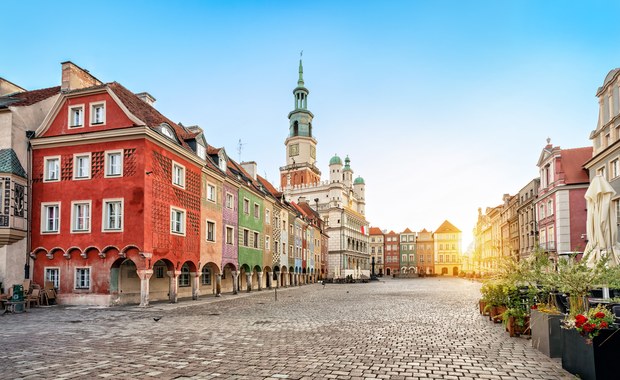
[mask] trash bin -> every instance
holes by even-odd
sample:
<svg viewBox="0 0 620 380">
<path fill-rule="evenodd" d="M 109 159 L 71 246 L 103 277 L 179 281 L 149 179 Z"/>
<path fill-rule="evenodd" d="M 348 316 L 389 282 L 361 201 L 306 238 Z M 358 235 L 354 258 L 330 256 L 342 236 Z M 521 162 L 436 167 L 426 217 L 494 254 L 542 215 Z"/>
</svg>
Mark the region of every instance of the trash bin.
<svg viewBox="0 0 620 380">
<path fill-rule="evenodd" d="M 20 302 L 16 304 L 15 303 L 14 310 L 16 312 L 23 312 L 24 310 L 24 296 L 23 285 L 18 284 L 14 284 L 16 285 L 13 285 L 13 292 L 12 301 L 15 302 Z"/>
</svg>

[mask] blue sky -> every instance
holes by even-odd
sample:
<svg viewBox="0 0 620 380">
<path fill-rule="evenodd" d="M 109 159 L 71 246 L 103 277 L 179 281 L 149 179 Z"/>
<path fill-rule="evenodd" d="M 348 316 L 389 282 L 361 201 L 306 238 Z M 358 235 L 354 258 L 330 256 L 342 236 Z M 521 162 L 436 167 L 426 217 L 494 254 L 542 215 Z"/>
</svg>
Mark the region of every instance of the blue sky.
<svg viewBox="0 0 620 380">
<path fill-rule="evenodd" d="M 617 24 L 620 3 L 612 1 L 425 1 L 178 1 L 39 2 L 23 1 L 5 2 L 2 7 L 5 42 L 0 67 L 0 76 L 28 89 L 59 85 L 61 61 L 71 60 L 105 82 L 118 81 L 134 92 L 149 91 L 157 100 L 156 107 L 173 120 L 205 129 L 209 144 L 223 147 L 237 160 L 237 141 L 243 140 L 241 159 L 258 161 L 259 172 L 278 185 L 279 167 L 285 164 L 284 140 L 288 129 L 287 113 L 293 108 L 292 89 L 296 86 L 299 51 L 304 50 L 305 82 L 310 91 L 308 107 L 314 114 L 318 165 L 326 177 L 328 159 L 335 153 L 350 156 L 355 175 L 361 175 L 367 182 L 367 216 L 372 225 L 401 232 L 404 228 L 434 230 L 447 218 L 464 232 L 464 244 L 470 242 L 478 208 L 498 205 L 504 193 L 513 194 L 538 174 L 535 164 L 547 137 L 564 148 L 592 145 L 587 136 L 596 126 L 598 107 L 595 93 L 608 71 L 620 65 Z"/>
</svg>

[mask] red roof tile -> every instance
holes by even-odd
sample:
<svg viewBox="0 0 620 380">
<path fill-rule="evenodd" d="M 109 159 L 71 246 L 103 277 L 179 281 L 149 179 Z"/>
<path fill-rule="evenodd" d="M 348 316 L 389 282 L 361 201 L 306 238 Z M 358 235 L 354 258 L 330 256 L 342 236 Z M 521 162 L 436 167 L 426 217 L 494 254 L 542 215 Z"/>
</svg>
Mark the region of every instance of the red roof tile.
<svg viewBox="0 0 620 380">
<path fill-rule="evenodd" d="M 566 149 L 562 149 L 561 152 L 562 169 L 565 175 L 565 184 L 588 183 L 589 181 L 589 174 L 582 166 L 592 157 L 593 147 L 581 147 L 583 148 Z"/>
<path fill-rule="evenodd" d="M 11 106 L 28 106 L 36 103 L 58 94 L 60 93 L 60 86 L 53 87 L 24 92 L 13 94 L 6 97 L 14 101 L 7 105 Z"/>
<path fill-rule="evenodd" d="M 370 235 L 383 235 L 383 233 L 381 229 L 377 227 L 370 227 L 369 232 Z"/>
<path fill-rule="evenodd" d="M 268 192 L 273 196 L 278 199 L 281 197 L 282 193 L 277 190 L 271 183 L 264 178 L 259 175 L 257 175 L 257 179 L 258 181 L 265 189 Z"/>
</svg>

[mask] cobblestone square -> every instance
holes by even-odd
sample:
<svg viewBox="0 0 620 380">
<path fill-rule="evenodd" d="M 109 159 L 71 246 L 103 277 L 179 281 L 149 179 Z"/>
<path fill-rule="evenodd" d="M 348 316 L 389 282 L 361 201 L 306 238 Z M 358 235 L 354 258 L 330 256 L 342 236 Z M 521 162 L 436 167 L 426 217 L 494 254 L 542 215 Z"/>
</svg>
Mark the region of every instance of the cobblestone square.
<svg viewBox="0 0 620 380">
<path fill-rule="evenodd" d="M 266 290 L 236 295 L 224 294 L 221 298 L 205 297 L 197 301 L 183 301 L 176 304 L 156 304 L 146 310 L 135 307 L 103 308 L 71 307 L 40 307 L 21 314 L 11 314 L 0 317 L 0 379 L 67 378 L 122 378 L 325 379 L 567 379 L 573 377 L 562 369 L 559 360 L 550 359 L 532 348 L 526 338 L 510 338 L 501 325 L 493 324 L 478 314 L 477 304 L 479 283 L 456 278 L 387 279 L 366 284 L 318 284 L 276 290 Z"/>
</svg>

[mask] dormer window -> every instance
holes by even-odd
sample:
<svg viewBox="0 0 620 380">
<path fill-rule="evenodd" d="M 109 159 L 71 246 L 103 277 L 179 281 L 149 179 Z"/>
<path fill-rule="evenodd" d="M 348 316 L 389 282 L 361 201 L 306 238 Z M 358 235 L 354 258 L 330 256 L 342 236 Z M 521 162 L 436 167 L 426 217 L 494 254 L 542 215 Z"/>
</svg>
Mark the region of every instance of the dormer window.
<svg viewBox="0 0 620 380">
<path fill-rule="evenodd" d="M 174 139 L 174 136 L 172 131 L 170 127 L 166 125 L 162 125 L 161 128 L 161 130 L 162 134 L 171 139 Z"/>
<path fill-rule="evenodd" d="M 227 164 L 225 160 L 221 155 L 219 158 L 219 168 L 224 172 L 226 172 Z"/>
<path fill-rule="evenodd" d="M 69 127 L 72 128 L 76 128 L 83 127 L 83 123 L 84 107 L 83 105 L 78 105 L 74 106 L 69 107 Z"/>
<path fill-rule="evenodd" d="M 197 154 L 201 159 L 205 160 L 206 158 L 206 151 L 205 147 L 199 144 L 197 144 Z"/>
<path fill-rule="evenodd" d="M 100 102 L 96 103 L 91 103 L 90 112 L 90 121 L 91 125 L 100 125 L 105 123 L 105 102 Z"/>
</svg>

